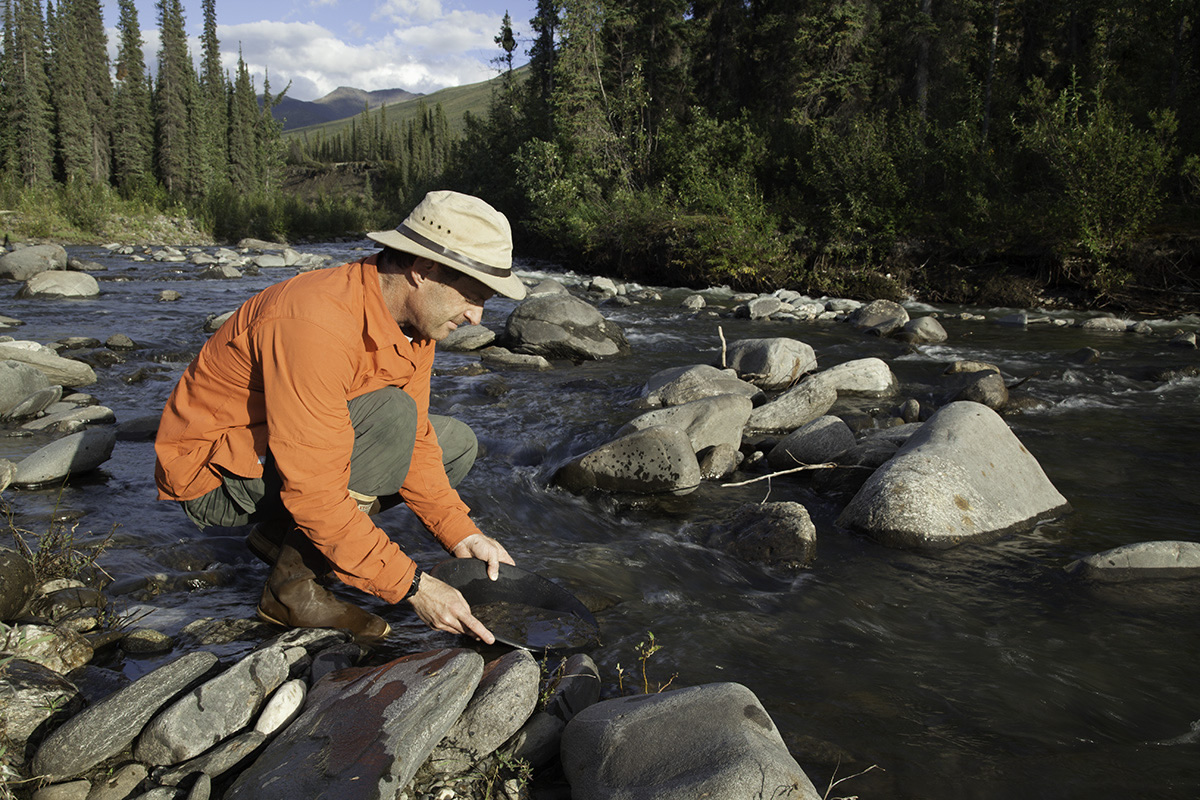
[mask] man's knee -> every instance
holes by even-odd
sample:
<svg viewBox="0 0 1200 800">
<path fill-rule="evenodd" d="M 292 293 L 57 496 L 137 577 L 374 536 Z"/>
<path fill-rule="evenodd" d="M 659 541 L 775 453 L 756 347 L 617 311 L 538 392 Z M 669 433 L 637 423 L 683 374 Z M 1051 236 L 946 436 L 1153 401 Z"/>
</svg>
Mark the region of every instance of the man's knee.
<svg viewBox="0 0 1200 800">
<path fill-rule="evenodd" d="M 376 496 L 393 494 L 399 490 L 410 467 L 416 435 L 417 415 L 416 404 L 412 397 L 402 390 L 394 387 L 386 387 L 349 401 L 349 410 L 355 438 L 351 461 L 350 488 L 356 492 Z"/>
<path fill-rule="evenodd" d="M 475 462 L 478 452 L 478 439 L 470 427 L 457 419 L 436 415 L 430 415 L 430 420 L 435 430 L 443 455 L 443 461 L 451 486 L 456 487 L 467 474 Z"/>
</svg>

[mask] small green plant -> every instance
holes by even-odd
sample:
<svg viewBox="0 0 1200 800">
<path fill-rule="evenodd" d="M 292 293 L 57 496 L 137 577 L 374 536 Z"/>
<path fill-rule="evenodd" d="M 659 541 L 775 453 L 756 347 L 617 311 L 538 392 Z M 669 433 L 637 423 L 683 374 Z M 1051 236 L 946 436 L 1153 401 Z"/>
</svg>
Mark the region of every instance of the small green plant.
<svg viewBox="0 0 1200 800">
<path fill-rule="evenodd" d="M 639 669 L 641 677 L 643 694 L 651 694 L 651 689 L 647 669 L 648 661 L 663 647 L 657 641 L 653 632 L 647 632 L 647 639 L 638 643 L 635 648 L 638 655 Z M 623 696 L 625 692 L 624 680 L 625 676 L 625 669 L 618 662 L 615 668 L 617 673 L 618 683 L 618 693 Z M 674 672 L 665 683 L 660 683 L 654 692 L 659 693 L 663 692 L 671 685 L 678 674 Z"/>
<path fill-rule="evenodd" d="M 30 565 L 39 584 L 49 580 L 64 578 L 78 578 L 96 570 L 107 575 L 96 562 L 108 547 L 116 530 L 116 526 L 105 536 L 97 540 L 86 541 L 78 534 L 78 522 L 71 523 L 61 520 L 52 520 L 46 530 L 39 534 L 19 528 L 13 521 L 11 510 L 6 508 L 8 528 L 19 552 Z"/>
</svg>

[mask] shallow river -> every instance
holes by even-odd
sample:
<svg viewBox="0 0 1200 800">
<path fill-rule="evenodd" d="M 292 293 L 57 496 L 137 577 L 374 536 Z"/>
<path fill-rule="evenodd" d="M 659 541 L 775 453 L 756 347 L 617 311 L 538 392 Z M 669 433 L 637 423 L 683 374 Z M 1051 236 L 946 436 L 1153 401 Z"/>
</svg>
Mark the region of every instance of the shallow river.
<svg viewBox="0 0 1200 800">
<path fill-rule="evenodd" d="M 950 342 L 917 350 L 857 333 L 842 323 L 756 322 L 691 315 L 678 306 L 686 291 L 671 290 L 660 303 L 603 309 L 631 340 L 633 356 L 613 361 L 466 377 L 443 374 L 434 378 L 434 410 L 459 417 L 475 428 L 487 451 L 460 489 L 482 529 L 501 539 L 519 562 L 582 594 L 607 596 L 614 604 L 597 614 L 604 646 L 593 654 L 612 693 L 622 666 L 625 688 L 642 685 L 636 648 L 652 632 L 661 648 L 646 664 L 650 688 L 735 680 L 756 692 L 822 794 L 830 781 L 876 765 L 881 768 L 836 786 L 830 795 L 869 798 L 1195 798 L 1200 788 L 1200 584 L 1178 581 L 1100 588 L 1073 583 L 1061 569 L 1075 558 L 1122 544 L 1155 539 L 1200 540 L 1200 503 L 1194 468 L 1200 444 L 1200 380 L 1150 381 L 1149 370 L 1197 363 L 1197 351 L 1168 348 L 1166 333 L 1198 322 L 1152 321 L 1157 335 L 1102 334 L 1045 325 L 1020 329 L 995 323 L 1013 309 L 970 309 L 988 320 L 944 320 Z M 1068 516 L 998 542 L 919 554 L 890 549 L 835 528 L 838 506 L 791 477 L 731 489 L 709 483 L 688 497 L 630 503 L 572 496 L 548 487 L 560 463 L 603 442 L 637 413 L 631 406 L 648 376 L 667 367 L 716 361 L 720 328 L 727 339 L 786 335 L 813 345 L 821 368 L 868 355 L 888 360 L 909 397 L 938 400 L 934 385 L 948 361 L 967 358 L 991 361 L 1045 405 L 1007 420 L 1075 510 Z M 153 610 L 142 624 L 172 633 L 197 617 L 251 617 L 265 571 L 234 537 L 202 538 L 176 506 L 154 500 L 152 443 L 120 440 L 109 463 L 60 490 L 7 491 L 16 524 L 37 531 L 51 514 L 80 518 L 79 533 L 116 535 L 102 563 L 114 578 L 162 574 L 164 591 L 149 601 L 119 598 L 127 611 Z M 91 300 L 8 300 L 0 311 L 27 323 L 8 334 L 45 343 L 70 336 L 128 335 L 141 345 L 87 388 L 123 422 L 158 413 L 178 377 L 205 340 L 205 316 L 231 310 L 252 293 L 294 273 L 270 269 L 238 280 L 196 280 L 197 266 L 134 261 L 99 249 L 71 248 L 71 255 L 102 262 L 101 297 Z M 797 579 L 774 574 L 688 542 L 685 531 L 767 498 L 804 502 L 818 528 L 818 560 Z M 407 607 L 391 609 L 359 596 L 398 630 L 383 656 L 460 643 L 425 629 Z M 378 519 L 427 568 L 442 555 L 401 507 Z M 489 302 L 483 323 L 499 331 L 514 305 L 503 298 Z M 17 459 L 43 442 L 32 439 L 5 439 L 0 456 Z M 113 663 L 134 678 L 175 655 Z M 363 253 L 355 243 L 305 247 L 345 260 Z M 1084 345 L 1101 350 L 1100 362 L 1081 367 L 1070 356 Z M 478 358 L 445 352 L 437 363 L 447 373 Z M 158 302 L 163 288 L 183 293 L 179 302 Z M 549 268 L 526 265 L 526 276 L 555 275 Z"/>
</svg>

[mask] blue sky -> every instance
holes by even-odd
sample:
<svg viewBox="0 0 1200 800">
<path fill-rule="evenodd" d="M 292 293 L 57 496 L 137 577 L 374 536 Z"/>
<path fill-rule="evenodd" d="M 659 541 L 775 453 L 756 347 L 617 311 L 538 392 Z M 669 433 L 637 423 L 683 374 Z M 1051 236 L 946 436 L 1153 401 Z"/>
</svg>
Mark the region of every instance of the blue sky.
<svg viewBox="0 0 1200 800">
<path fill-rule="evenodd" d="M 400 88 L 422 93 L 488 79 L 497 73 L 490 60 L 501 52 L 493 41 L 506 10 L 510 13 L 520 46 L 515 53 L 515 64 L 524 63 L 536 0 L 262 0 L 216 0 L 216 15 L 224 65 L 231 76 L 236 66 L 239 46 L 260 91 L 265 70 L 269 69 L 272 91 L 278 92 L 291 80 L 290 98 L 313 101 L 342 85 L 367 90 Z M 158 47 L 157 16 L 154 0 L 136 0 L 147 66 L 154 71 Z M 202 0 L 184 0 L 183 5 L 193 56 L 199 59 L 199 38 L 203 28 Z M 105 24 L 109 28 L 110 56 L 115 56 L 118 0 L 102 0 Z"/>
</svg>

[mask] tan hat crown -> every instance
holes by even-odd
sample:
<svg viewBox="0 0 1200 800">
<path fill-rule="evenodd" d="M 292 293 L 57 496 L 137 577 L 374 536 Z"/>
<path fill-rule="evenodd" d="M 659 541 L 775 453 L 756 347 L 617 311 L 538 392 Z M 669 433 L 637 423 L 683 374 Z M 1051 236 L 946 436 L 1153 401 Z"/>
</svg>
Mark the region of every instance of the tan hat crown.
<svg viewBox="0 0 1200 800">
<path fill-rule="evenodd" d="M 427 258 L 469 275 L 498 292 L 515 300 L 525 297 L 525 287 L 512 271 L 512 237 L 509 222 L 504 215 L 479 198 L 452 191 L 435 191 L 427 194 L 396 230 L 368 233 L 369 238 L 391 248 Z"/>
</svg>

